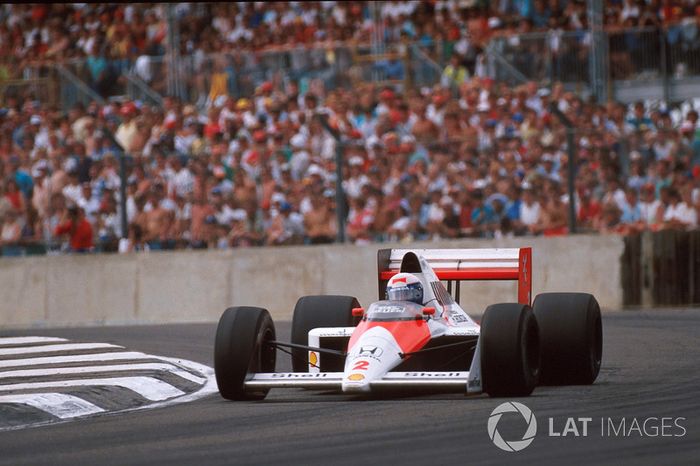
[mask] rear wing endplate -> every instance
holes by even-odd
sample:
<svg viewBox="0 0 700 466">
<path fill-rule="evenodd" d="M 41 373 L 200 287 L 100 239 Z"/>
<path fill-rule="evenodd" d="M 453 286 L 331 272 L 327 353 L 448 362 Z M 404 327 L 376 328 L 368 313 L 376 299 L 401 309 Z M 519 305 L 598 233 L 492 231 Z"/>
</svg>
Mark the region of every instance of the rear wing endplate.
<svg viewBox="0 0 700 466">
<path fill-rule="evenodd" d="M 518 282 L 518 303 L 531 305 L 532 285 L 532 252 L 530 247 L 522 248 L 462 249 L 383 249 L 378 251 L 378 262 L 379 296 L 382 300 L 387 281 L 394 275 L 399 273 L 403 257 L 407 252 L 412 252 L 426 260 L 440 280 L 453 281 L 492 280 L 512 280 Z"/>
</svg>

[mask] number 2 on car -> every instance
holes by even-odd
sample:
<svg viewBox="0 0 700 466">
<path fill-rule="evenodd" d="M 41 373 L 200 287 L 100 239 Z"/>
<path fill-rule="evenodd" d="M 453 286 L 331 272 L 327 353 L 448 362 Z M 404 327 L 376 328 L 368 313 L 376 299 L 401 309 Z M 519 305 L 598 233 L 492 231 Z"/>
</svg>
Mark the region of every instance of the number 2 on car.
<svg viewBox="0 0 700 466">
<path fill-rule="evenodd" d="M 361 361 L 356 362 L 352 370 L 367 370 L 368 364 L 369 366 L 369 361 L 363 360 Z"/>
</svg>

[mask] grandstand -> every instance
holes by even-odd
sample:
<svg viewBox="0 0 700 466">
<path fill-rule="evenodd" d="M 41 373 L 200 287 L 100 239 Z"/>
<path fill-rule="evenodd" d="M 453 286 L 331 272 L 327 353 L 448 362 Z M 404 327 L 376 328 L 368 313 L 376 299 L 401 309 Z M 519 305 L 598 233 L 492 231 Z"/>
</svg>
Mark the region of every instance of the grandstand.
<svg viewBox="0 0 700 466">
<path fill-rule="evenodd" d="M 424 2 L 288 2 L 144 4 L 8 4 L 0 6 L 0 244 L 4 256 L 44 253 L 238 247 L 346 241 L 356 243 L 529 235 L 563 235 L 577 231 L 620 234 L 644 231 L 697 229 L 700 203 L 700 2 L 688 1 L 444 0 Z"/>
</svg>

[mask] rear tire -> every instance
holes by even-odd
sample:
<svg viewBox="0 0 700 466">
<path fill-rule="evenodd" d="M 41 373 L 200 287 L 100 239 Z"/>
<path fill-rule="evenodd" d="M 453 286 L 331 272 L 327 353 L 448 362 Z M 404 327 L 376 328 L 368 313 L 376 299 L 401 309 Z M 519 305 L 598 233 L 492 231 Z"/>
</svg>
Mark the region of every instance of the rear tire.
<svg viewBox="0 0 700 466">
<path fill-rule="evenodd" d="M 599 373 L 602 356 L 602 322 L 599 304 L 593 295 L 584 293 L 544 293 L 536 296 L 533 306 L 540 330 L 542 353 L 542 370 L 541 383 L 547 385 L 589 385 L 595 381 Z"/>
<path fill-rule="evenodd" d="M 260 400 L 265 398 L 270 389 L 264 389 L 253 392 L 246 392 L 244 387 L 245 381 L 249 374 L 261 372 L 275 372 L 276 347 L 265 343 L 275 340 L 275 328 L 269 313 L 266 309 L 255 307 L 230 307 L 223 313 L 217 328 L 214 357 L 214 366 L 217 383 L 221 396 L 226 399 L 233 400 Z"/>
<path fill-rule="evenodd" d="M 352 309 L 361 306 L 355 297 L 330 295 L 328 296 L 306 296 L 299 299 L 296 304 L 293 316 L 291 338 L 292 343 L 301 345 L 308 346 L 308 334 L 311 329 L 322 327 L 345 327 L 354 326 L 356 322 L 352 315 Z M 308 351 L 304 349 L 292 348 L 292 366 L 294 372 L 308 372 Z M 324 358 L 333 358 L 338 356 L 323 355 Z"/>
<path fill-rule="evenodd" d="M 514 303 L 503 303 L 489 306 L 484 313 L 481 324 L 481 359 L 484 390 L 490 397 L 517 396 L 527 396 L 531 394 L 538 382 L 540 353 L 539 333 L 536 319 L 530 306 Z"/>
</svg>

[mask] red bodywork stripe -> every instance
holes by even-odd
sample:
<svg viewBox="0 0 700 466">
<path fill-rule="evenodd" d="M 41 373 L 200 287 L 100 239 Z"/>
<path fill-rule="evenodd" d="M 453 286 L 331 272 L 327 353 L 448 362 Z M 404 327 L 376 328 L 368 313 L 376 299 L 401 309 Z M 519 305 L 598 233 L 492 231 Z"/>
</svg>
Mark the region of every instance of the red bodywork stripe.
<svg viewBox="0 0 700 466">
<path fill-rule="evenodd" d="M 430 339 L 431 335 L 427 323 L 421 319 L 420 320 L 404 321 L 361 321 L 353 332 L 348 345 L 348 351 L 349 353 L 361 335 L 368 330 L 374 327 L 382 327 L 389 331 L 392 335 L 404 354 L 416 351 L 422 348 Z"/>
<path fill-rule="evenodd" d="M 502 267 L 500 268 L 475 268 L 456 270 L 458 269 L 433 269 L 438 278 L 442 280 L 519 280 L 519 268 Z M 400 272 L 396 270 L 386 270 L 379 273 L 381 280 L 388 280 Z"/>
</svg>

